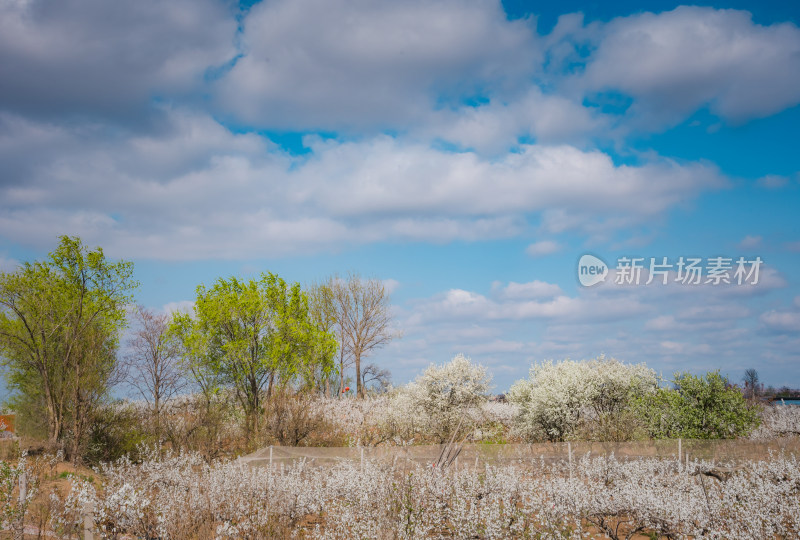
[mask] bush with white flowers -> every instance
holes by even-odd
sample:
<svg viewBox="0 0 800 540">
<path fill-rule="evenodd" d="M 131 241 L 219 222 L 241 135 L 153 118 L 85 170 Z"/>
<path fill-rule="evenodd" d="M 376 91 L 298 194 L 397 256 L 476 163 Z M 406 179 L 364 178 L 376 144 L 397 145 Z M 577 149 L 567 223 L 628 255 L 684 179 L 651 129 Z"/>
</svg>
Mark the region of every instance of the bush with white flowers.
<svg viewBox="0 0 800 540">
<path fill-rule="evenodd" d="M 423 421 L 429 433 L 443 441 L 447 440 L 460 425 L 462 434 L 479 419 L 481 405 L 486 403 L 491 377 L 485 367 L 473 363 L 469 358 L 459 353 L 449 363 L 442 365 L 431 365 L 413 382 L 398 390 L 395 396 L 396 409 L 407 416 L 414 416 Z"/>
<path fill-rule="evenodd" d="M 74 479 L 70 494 L 52 493 L 54 516 L 62 525 L 50 528 L 64 537 L 76 537 L 81 508 L 88 502 L 94 507 L 94 529 L 101 539 L 132 537 L 176 540 L 198 538 L 320 538 L 331 539 L 492 538 L 496 539 L 541 538 L 583 539 L 605 537 L 620 540 L 636 537 L 730 539 L 800 538 L 800 465 L 794 455 L 768 454 L 757 460 L 743 460 L 725 467 L 705 461 L 680 462 L 675 459 L 617 459 L 613 455 L 551 464 L 532 459 L 497 466 L 466 464 L 444 470 L 415 463 L 396 467 L 376 462 L 341 462 L 330 468 L 298 463 L 288 468 L 250 467 L 240 462 L 204 462 L 199 455 L 152 455 L 137 464 L 124 459 L 103 467 L 104 486 L 97 490 L 83 480 Z"/>
<path fill-rule="evenodd" d="M 627 410 L 633 398 L 657 390 L 660 380 L 659 376 L 644 364 L 627 364 L 601 356 L 591 361 L 578 361 L 566 360 L 556 363 L 549 361 L 532 365 L 529 380 L 520 380 L 513 385 L 509 393 L 510 401 L 518 405 L 517 426 L 523 436 L 531 440 L 541 439 L 560 441 L 575 436 L 582 425 L 607 426 L 610 438 L 624 438 L 625 433 L 613 433 L 611 429 L 626 421 Z"/>
</svg>

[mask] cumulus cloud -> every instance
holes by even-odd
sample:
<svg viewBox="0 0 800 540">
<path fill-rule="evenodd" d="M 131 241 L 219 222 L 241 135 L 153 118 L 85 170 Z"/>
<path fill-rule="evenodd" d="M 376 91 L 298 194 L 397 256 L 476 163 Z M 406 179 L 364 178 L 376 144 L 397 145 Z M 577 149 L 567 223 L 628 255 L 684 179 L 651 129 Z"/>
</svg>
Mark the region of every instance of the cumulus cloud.
<svg viewBox="0 0 800 540">
<path fill-rule="evenodd" d="M 493 297 L 491 298 L 477 292 L 460 289 L 452 289 L 437 295 L 417 305 L 414 320 L 421 324 L 425 321 L 448 320 L 473 320 L 488 321 L 545 319 L 557 321 L 584 321 L 597 319 L 597 312 L 593 305 L 596 297 L 593 293 L 573 297 L 560 293 L 561 289 L 557 285 L 538 281 L 522 284 L 512 282 L 503 288 L 500 284 L 495 284 Z M 601 323 L 634 316 L 649 309 L 634 296 L 616 299 L 614 303 L 603 307 Z"/>
<path fill-rule="evenodd" d="M 779 23 L 765 26 L 754 23 L 749 12 L 682 6 L 671 11 L 658 14 L 646 13 L 615 19 L 603 26 L 595 25 L 577 30 L 573 38 L 589 40 L 596 48 L 585 61 L 585 71 L 573 80 L 574 87 L 587 94 L 617 92 L 634 98 L 627 115 L 636 118 L 636 126 L 664 127 L 677 123 L 698 109 L 708 106 L 712 112 L 734 123 L 770 115 L 800 102 L 800 29 L 792 23 Z"/>
<path fill-rule="evenodd" d="M 528 255 L 535 257 L 549 255 L 557 252 L 561 250 L 562 246 L 555 241 L 547 240 L 542 240 L 528 245 L 525 251 Z"/>
<path fill-rule="evenodd" d="M 401 285 L 399 281 L 391 278 L 387 278 L 382 280 L 382 284 L 386 293 L 392 295 Z"/>
<path fill-rule="evenodd" d="M 236 26 L 234 14 L 223 3 L 212 0 L 178 0 L 167 2 L 152 0 L 110 3 L 99 0 L 34 0 L 0 3 L 0 63 L 3 67 L 3 75 L 0 79 L 0 108 L 38 117 L 82 116 L 123 118 L 128 122 L 136 122 L 139 115 L 146 114 L 152 98 L 195 95 L 207 70 L 230 61 L 237 54 L 234 45 Z"/>
<path fill-rule="evenodd" d="M 787 177 L 778 175 L 766 175 L 757 179 L 756 184 L 760 187 L 768 189 L 777 189 L 781 188 L 785 186 L 789 183 L 789 179 Z"/>
<path fill-rule="evenodd" d="M 327 141 L 312 145 L 315 153 L 303 167 L 300 175 L 306 177 L 328 176 L 328 180 L 319 191 L 307 192 L 308 200 L 323 199 L 332 211 L 341 215 L 372 213 L 385 215 L 405 212 L 445 214 L 487 214 L 535 211 L 568 206 L 583 218 L 588 214 L 601 213 L 635 220 L 644 215 L 652 216 L 679 202 L 688 194 L 723 186 L 726 182 L 713 167 L 697 163 L 682 165 L 667 159 L 641 166 L 616 166 L 607 154 L 597 151 L 586 151 L 570 146 L 523 145 L 519 152 L 508 154 L 498 159 L 485 159 L 472 152 L 448 152 L 387 137 L 378 137 L 369 141 L 342 143 Z"/>
<path fill-rule="evenodd" d="M 503 340 L 493 340 L 495 341 L 479 343 L 467 346 L 464 346 L 464 351 L 471 355 L 487 355 L 499 353 L 520 352 L 526 347 L 525 343 L 517 341 Z"/>
<path fill-rule="evenodd" d="M 761 315 L 760 320 L 769 330 L 782 333 L 789 332 L 800 332 L 800 312 L 794 311 L 787 311 L 771 310 Z"/>
<path fill-rule="evenodd" d="M 763 239 L 760 235 L 746 235 L 739 243 L 739 248 L 748 250 L 756 248 L 761 247 Z"/>
<path fill-rule="evenodd" d="M 194 309 L 195 302 L 190 300 L 182 300 L 180 301 L 168 302 L 162 306 L 161 311 L 163 313 L 171 315 L 178 314 L 192 314 Z"/>
<path fill-rule="evenodd" d="M 89 130 L 36 122 L 11 115 L 0 115 L 0 126 L 20 129 L 25 145 L 7 131 L 0 132 L 0 156 L 18 156 L 20 165 L 2 188 L 0 235 L 34 245 L 48 247 L 57 233 L 75 234 L 125 256 L 176 259 L 215 257 L 229 258 L 310 252 L 393 239 L 438 242 L 512 237 L 527 231 L 527 215 L 541 213 L 545 228 L 563 230 L 618 229 L 658 217 L 671 207 L 726 182 L 712 166 L 659 160 L 639 166 L 615 165 L 607 154 L 568 146 L 524 145 L 518 152 L 494 159 L 471 152 L 451 152 L 400 138 L 378 136 L 358 141 L 307 140 L 313 152 L 306 156 L 290 156 L 261 135 L 234 133 L 206 115 L 164 108 L 164 125 L 152 134 L 122 134 L 110 129 Z M 555 214 L 570 216 L 569 223 L 553 221 Z"/>
<path fill-rule="evenodd" d="M 419 0 L 409 2 L 322 0 L 281 0 L 255 4 L 243 22 L 242 55 L 228 73 L 218 81 L 217 98 L 219 106 L 246 124 L 291 129 L 340 129 L 374 127 L 406 127 L 424 117 L 441 103 L 456 103 L 491 89 L 517 87 L 525 75 L 531 74 L 541 60 L 541 51 L 531 24 L 526 20 L 508 21 L 499 2 L 445 0 L 433 3 Z"/>
<path fill-rule="evenodd" d="M 474 290 L 453 289 L 409 302 L 413 309 L 402 314 L 405 339 L 395 345 L 394 354 L 411 357 L 467 351 L 480 361 L 488 355 L 496 364 L 505 366 L 513 376 L 523 377 L 531 362 L 569 357 L 576 359 L 593 357 L 603 353 L 631 362 L 645 361 L 651 366 L 671 372 L 679 370 L 732 369 L 743 370 L 754 355 L 780 357 L 786 345 L 754 335 L 752 326 L 771 324 L 771 335 L 787 334 L 796 322 L 790 311 L 762 314 L 755 295 L 743 296 L 731 293 L 732 287 L 664 285 L 656 284 L 625 287 L 615 285 L 611 283 L 591 288 L 578 288 L 575 293 L 566 293 L 558 285 L 537 280 L 526 283 L 492 282 L 489 295 Z M 780 285 L 771 278 L 754 288 L 764 287 L 762 295 Z"/>
<path fill-rule="evenodd" d="M 0 272 L 13 272 L 20 266 L 20 262 L 15 259 L 0 255 Z"/>
<path fill-rule="evenodd" d="M 418 128 L 411 130 L 413 134 L 430 139 L 440 139 L 462 148 L 473 149 L 482 153 L 494 154 L 504 152 L 516 147 L 520 138 L 533 138 L 542 143 L 578 142 L 587 140 L 590 136 L 599 134 L 609 127 L 609 121 L 593 109 L 584 106 L 578 101 L 562 95 L 546 94 L 534 86 L 521 95 L 516 95 L 507 100 L 494 99 L 485 104 L 473 105 L 434 111 Z"/>
<path fill-rule="evenodd" d="M 510 282 L 505 286 L 500 282 L 494 282 L 492 285 L 492 292 L 493 296 L 503 299 L 536 299 L 553 298 L 562 294 L 562 288 L 556 284 L 550 283 L 538 280 L 525 283 Z"/>
</svg>

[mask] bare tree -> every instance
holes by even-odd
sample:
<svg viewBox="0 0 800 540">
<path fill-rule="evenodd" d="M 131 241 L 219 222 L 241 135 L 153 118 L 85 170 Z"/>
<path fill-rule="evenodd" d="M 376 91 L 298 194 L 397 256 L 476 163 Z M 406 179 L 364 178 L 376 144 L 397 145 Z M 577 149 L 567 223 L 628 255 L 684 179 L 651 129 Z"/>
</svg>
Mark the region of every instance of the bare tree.
<svg viewBox="0 0 800 540">
<path fill-rule="evenodd" d="M 352 356 L 355 366 L 357 395 L 361 398 L 365 397 L 361 363 L 363 358 L 375 350 L 389 343 L 395 336 L 391 328 L 391 314 L 390 297 L 382 282 L 376 278 L 363 279 L 356 273 L 351 272 L 345 281 L 339 283 L 340 324 L 347 347 Z"/>
<path fill-rule="evenodd" d="M 370 387 L 379 392 L 385 392 L 389 387 L 391 383 L 391 374 L 389 370 L 380 368 L 375 363 L 371 363 L 366 365 L 362 373 L 362 382 L 365 388 L 369 389 Z"/>
<path fill-rule="evenodd" d="M 128 380 L 152 407 L 156 423 L 156 435 L 160 438 L 160 419 L 163 403 L 184 388 L 185 381 L 179 368 L 179 350 L 177 344 L 168 338 L 167 332 L 172 318 L 167 314 L 156 314 L 140 305 L 135 308 L 133 315 L 134 321 L 137 326 L 134 336 L 128 343 L 132 351 L 127 357 Z"/>
<path fill-rule="evenodd" d="M 754 368 L 746 369 L 743 379 L 745 386 L 746 393 L 750 395 L 747 397 L 753 398 L 757 395 L 758 385 L 760 381 L 758 373 Z"/>
<path fill-rule="evenodd" d="M 339 385 L 340 390 L 345 386 L 345 369 L 354 364 L 357 395 L 363 398 L 365 393 L 364 369 L 362 369 L 362 359 L 377 349 L 387 344 L 396 336 L 391 329 L 391 314 L 390 297 L 382 282 L 377 279 L 364 279 L 352 271 L 344 279 L 335 274 L 321 284 L 313 284 L 309 293 L 311 311 L 318 324 L 333 332 L 339 343 L 338 361 Z M 369 370 L 370 381 L 385 387 L 383 380 L 388 380 L 388 371 L 372 366 Z"/>
</svg>

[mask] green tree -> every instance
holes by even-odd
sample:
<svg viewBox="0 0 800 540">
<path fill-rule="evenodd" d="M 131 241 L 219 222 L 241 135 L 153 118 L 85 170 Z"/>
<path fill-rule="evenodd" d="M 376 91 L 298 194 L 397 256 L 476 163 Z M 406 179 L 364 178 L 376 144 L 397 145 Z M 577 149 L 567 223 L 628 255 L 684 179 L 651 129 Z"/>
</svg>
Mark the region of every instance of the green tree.
<svg viewBox="0 0 800 540">
<path fill-rule="evenodd" d="M 44 262 L 24 263 L 16 272 L 0 273 L 0 349 L 9 387 L 17 393 L 17 401 L 39 409 L 46 419 L 48 439 L 53 443 L 62 443 L 69 428 L 75 457 L 87 431 L 92 409 L 105 394 L 115 366 L 119 331 L 125 324 L 125 305 L 132 300 L 131 292 L 138 285 L 132 280 L 133 265 L 129 261 L 110 262 L 100 247 L 90 250 L 76 237 L 61 236 L 57 249 Z"/>
<path fill-rule="evenodd" d="M 210 394 L 222 385 L 230 385 L 246 413 L 248 433 L 258 429 L 258 417 L 262 409 L 262 393 L 267 386 L 267 398 L 276 384 L 282 386 L 312 369 L 311 364 L 319 364 L 322 370 L 328 372 L 333 369 L 332 357 L 336 342 L 330 334 L 318 328 L 309 316 L 308 298 L 297 283 L 291 286 L 274 274 L 265 272 L 259 280 L 220 279 L 209 289 L 202 285 L 198 286 L 193 315 L 183 314 L 175 316 L 171 332 L 182 344 L 186 366 L 206 393 Z"/>
<path fill-rule="evenodd" d="M 701 376 L 684 373 L 675 374 L 674 389 L 661 389 L 640 399 L 636 405 L 636 410 L 653 438 L 679 438 L 708 439 L 733 438 L 749 434 L 759 423 L 758 407 L 747 403 L 739 389 L 731 385 L 717 370 Z"/>
<path fill-rule="evenodd" d="M 338 394 L 345 388 L 343 382 L 346 357 L 343 330 L 339 323 L 340 317 L 337 299 L 338 286 L 339 282 L 338 277 L 333 276 L 321 283 L 312 283 L 307 290 L 309 302 L 309 315 L 319 329 L 334 336 L 337 342 L 334 352 L 338 358 L 338 365 L 332 370 L 325 372 L 321 370 L 313 375 L 317 382 L 317 386 L 322 387 L 326 396 L 330 397 L 332 383 L 339 379 L 339 384 L 335 385 Z"/>
</svg>

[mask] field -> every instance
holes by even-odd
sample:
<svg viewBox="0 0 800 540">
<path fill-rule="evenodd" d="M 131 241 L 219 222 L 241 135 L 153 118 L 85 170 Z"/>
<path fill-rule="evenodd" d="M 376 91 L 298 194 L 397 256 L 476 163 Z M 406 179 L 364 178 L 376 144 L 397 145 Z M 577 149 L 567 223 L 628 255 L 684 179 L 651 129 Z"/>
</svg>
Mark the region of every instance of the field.
<svg viewBox="0 0 800 540">
<path fill-rule="evenodd" d="M 290 466 L 254 467 L 240 460 L 204 461 L 199 454 L 161 455 L 156 452 L 136 464 L 126 459 L 99 468 L 95 473 L 60 474 L 42 484 L 51 494 L 31 500 L 29 521 L 64 538 L 81 538 L 88 509 L 92 509 L 92 525 L 102 538 L 526 538 L 796 538 L 800 531 L 800 467 L 793 453 L 772 452 L 760 459 L 745 459 L 728 463 L 660 458 L 575 457 L 572 462 L 529 459 L 498 465 L 465 461 L 442 466 L 405 461 L 345 460 L 330 466 L 315 466 L 301 460 Z M 49 468 L 43 458 L 29 459 L 18 465 L 31 473 Z"/>
<path fill-rule="evenodd" d="M 333 448 L 272 446 L 238 458 L 210 458 L 197 451 L 141 450 L 136 463 L 125 457 L 94 469 L 73 469 L 52 456 L 30 456 L 7 464 L 4 474 L 5 537 L 12 537 L 12 527 L 24 526 L 27 534 L 83 539 L 87 527 L 99 538 L 233 539 L 238 538 L 617 538 L 712 538 L 739 539 L 796 538 L 800 533 L 800 439 L 779 435 L 798 415 L 797 408 L 767 409 L 765 421 L 752 440 L 682 441 L 678 460 L 678 441 L 638 441 L 622 443 L 579 442 L 530 444 L 392 445 Z M 19 520 L 19 478 L 25 472 L 28 492 L 24 523 Z M 355 429 L 353 412 L 341 418 L 339 429 Z"/>
</svg>

